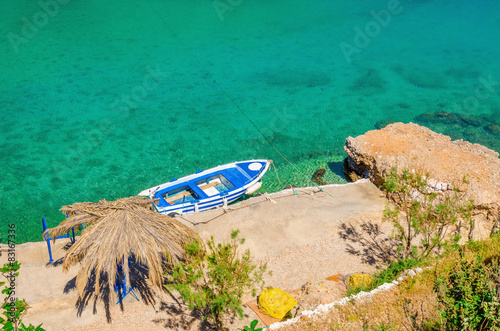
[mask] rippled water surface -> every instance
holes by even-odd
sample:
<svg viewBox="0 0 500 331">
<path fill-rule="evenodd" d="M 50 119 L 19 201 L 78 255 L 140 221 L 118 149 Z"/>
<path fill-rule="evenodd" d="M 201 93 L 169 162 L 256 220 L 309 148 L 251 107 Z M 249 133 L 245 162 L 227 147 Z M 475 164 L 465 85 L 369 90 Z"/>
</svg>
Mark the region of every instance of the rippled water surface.
<svg viewBox="0 0 500 331">
<path fill-rule="evenodd" d="M 280 182 L 272 168 L 264 179 L 264 189 L 271 192 L 289 184 L 312 185 L 310 179 L 315 170 L 326 167 L 325 182 L 344 182 L 341 173 L 344 140 L 395 121 L 418 122 L 442 133 L 480 143 L 500 152 L 500 3 L 496 1 L 446 1 L 420 0 L 406 1 L 288 0 L 266 1 L 254 0 L 232 1 L 110 0 L 12 1 L 0 0 L 3 6 L 0 15 L 0 102 L 2 114 L 0 137 L 2 203 L 0 209 L 0 242 L 6 243 L 8 224 L 16 223 L 17 242 L 41 239 L 41 217 L 46 216 L 51 227 L 64 219 L 58 208 L 72 202 L 107 200 L 133 195 L 150 186 L 202 169 L 238 160 L 266 158 L 275 160 Z M 272 143 L 294 166 L 287 163 L 268 143 Z"/>
</svg>

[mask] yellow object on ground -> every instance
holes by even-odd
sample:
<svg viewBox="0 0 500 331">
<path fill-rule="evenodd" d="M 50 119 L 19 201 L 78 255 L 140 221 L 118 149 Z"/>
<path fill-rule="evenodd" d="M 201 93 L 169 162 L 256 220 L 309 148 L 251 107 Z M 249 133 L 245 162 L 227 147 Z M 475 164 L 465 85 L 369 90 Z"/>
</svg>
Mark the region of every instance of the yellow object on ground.
<svg viewBox="0 0 500 331">
<path fill-rule="evenodd" d="M 367 274 L 362 274 L 356 273 L 349 277 L 348 277 L 346 281 L 351 288 L 366 287 L 370 286 L 374 283 L 374 279 L 373 275 Z"/>
<path fill-rule="evenodd" d="M 258 304 L 261 311 L 267 315 L 279 319 L 283 319 L 288 312 L 297 304 L 297 300 L 294 299 L 291 295 L 284 291 L 278 288 L 268 288 L 261 292 L 258 300 Z"/>
</svg>

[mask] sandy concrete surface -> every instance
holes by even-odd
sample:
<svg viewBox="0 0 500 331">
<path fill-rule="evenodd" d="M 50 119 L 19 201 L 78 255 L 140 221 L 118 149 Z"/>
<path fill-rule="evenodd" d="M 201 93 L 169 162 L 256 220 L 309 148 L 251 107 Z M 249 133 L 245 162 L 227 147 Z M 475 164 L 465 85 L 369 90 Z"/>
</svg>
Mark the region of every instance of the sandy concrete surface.
<svg viewBox="0 0 500 331">
<path fill-rule="evenodd" d="M 380 213 L 384 209 L 386 200 L 375 186 L 366 180 L 350 184 L 325 186 L 322 191 L 318 188 L 305 188 L 289 189 L 270 195 L 263 195 L 242 202 L 230 207 L 230 212 L 225 212 L 221 209 L 188 215 L 184 218 L 187 224 L 193 224 L 196 231 L 203 237 L 213 235 L 216 241 L 227 240 L 231 229 L 238 229 L 246 240 L 246 246 L 256 258 L 263 258 L 275 255 L 288 248 L 318 242 L 335 235 L 339 225 L 357 215 L 375 213 Z"/>
<path fill-rule="evenodd" d="M 380 261 L 380 248 L 372 243 L 374 237 L 387 235 L 389 230 L 381 222 L 382 214 L 386 201 L 381 192 L 366 179 L 352 184 L 323 186 L 323 192 L 318 188 L 300 188 L 252 198 L 230 206 L 228 211 L 216 210 L 183 216 L 179 219 L 196 230 L 204 239 L 213 235 L 216 241 L 227 240 L 232 229 L 239 229 L 246 240 L 244 248 L 249 248 L 256 261 L 265 261 L 274 275 L 266 277 L 266 285 L 291 290 L 306 282 L 340 273 L 345 274 L 356 272 L 372 272 Z M 22 263 L 21 274 L 16 280 L 17 297 L 26 299 L 31 307 L 24 321 L 35 324 L 43 323 L 45 330 L 98 330 L 181 329 L 198 330 L 207 328 L 198 316 L 193 315 L 167 294 L 154 291 L 154 303 L 147 304 L 142 292 L 138 293 L 141 301 L 137 301 L 130 295 L 125 298 L 123 306 L 110 304 L 111 324 L 106 323 L 105 308 L 101 301 L 90 298 L 82 305 L 78 305 L 74 281 L 79 266 L 73 266 L 67 274 L 62 272 L 62 259 L 69 245 L 69 239 L 61 239 L 56 242 L 53 251 L 55 262 L 50 264 L 45 242 L 28 243 L 16 246 L 16 257 Z M 245 309 L 246 319 L 233 325 L 239 327 L 258 317 L 250 310 Z M 0 258 L 1 265 L 8 260 L 5 250 Z M 371 239 L 366 237 L 362 229 L 372 231 Z"/>
</svg>

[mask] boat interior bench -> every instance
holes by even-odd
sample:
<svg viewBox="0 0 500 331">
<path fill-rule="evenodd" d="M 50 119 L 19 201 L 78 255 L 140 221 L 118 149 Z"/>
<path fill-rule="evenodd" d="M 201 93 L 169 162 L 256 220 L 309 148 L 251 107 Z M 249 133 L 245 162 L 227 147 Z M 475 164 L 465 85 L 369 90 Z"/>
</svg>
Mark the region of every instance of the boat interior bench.
<svg viewBox="0 0 500 331">
<path fill-rule="evenodd" d="M 165 200 L 167 203 L 171 204 L 175 201 L 188 196 L 191 196 L 192 194 L 190 190 L 186 190 L 188 191 L 182 192 L 166 199 Z M 221 183 L 215 182 L 211 182 L 213 183 L 206 184 L 202 186 L 199 187 L 202 191 L 216 186 Z M 193 186 L 191 185 L 189 185 L 190 189 L 194 191 Z"/>
<path fill-rule="evenodd" d="M 239 186 L 244 186 L 246 178 L 242 176 L 242 172 L 237 169 L 232 168 L 228 169 L 225 169 L 219 173 L 212 173 L 192 181 L 186 182 L 176 187 L 170 187 L 167 193 L 160 193 L 162 198 L 159 202 L 159 206 L 164 206 L 187 202 L 192 200 L 205 199 L 219 194 Z M 174 195 L 168 196 L 169 192 L 175 192 Z"/>
</svg>

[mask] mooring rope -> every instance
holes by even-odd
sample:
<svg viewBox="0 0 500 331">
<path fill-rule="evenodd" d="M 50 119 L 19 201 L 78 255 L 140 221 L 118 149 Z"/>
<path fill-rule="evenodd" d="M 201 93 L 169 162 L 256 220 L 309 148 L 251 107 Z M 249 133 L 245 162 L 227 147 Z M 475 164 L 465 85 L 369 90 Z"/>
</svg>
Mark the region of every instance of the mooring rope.
<svg viewBox="0 0 500 331">
<path fill-rule="evenodd" d="M 296 169 L 301 175 L 305 176 L 305 174 L 303 173 L 290 161 L 277 149 L 267 136 L 264 135 L 264 134 L 248 115 L 244 112 L 234 100 L 227 92 L 222 86 L 213 79 L 213 83 L 220 89 L 233 104 L 247 119 L 262 136 L 267 142 L 282 158 Z M 280 184 L 282 185 L 281 182 L 280 180 Z M 211 73 L 206 72 L 209 74 Z"/>
<path fill-rule="evenodd" d="M 284 156 L 270 140 L 259 128 L 251 118 L 241 108 L 229 94 L 225 88 L 219 83 L 215 79 L 211 78 L 213 82 L 218 88 L 245 117 L 260 134 L 273 149 L 287 162 L 297 170 L 301 175 L 305 176 L 305 174 L 294 164 Z M 155 14 L 164 25 L 179 42 L 180 43 L 185 45 L 185 42 L 175 33 L 173 33 L 173 30 L 170 25 L 166 22 L 162 16 L 160 16 L 157 10 L 154 10 L 154 6 L 148 1 L 149 6 L 150 6 Z M 212 77 L 214 76 L 208 71 L 204 68 L 195 60 L 195 64 L 199 67 L 201 71 Z M 280 183 L 282 185 L 281 180 Z"/>
<path fill-rule="evenodd" d="M 244 206 L 236 207 L 230 207 L 226 210 L 223 210 L 223 212 L 205 221 L 196 222 L 196 223 L 189 220 L 181 214 L 175 217 L 179 217 L 193 225 L 203 224 L 207 224 L 216 219 L 231 212 L 239 210 L 253 206 L 259 204 L 269 202 L 276 203 L 278 199 L 287 198 L 298 194 L 296 193 L 304 193 L 310 196 L 315 196 L 313 195 L 322 191 L 327 194 L 329 193 L 324 191 L 319 187 L 320 191 L 310 191 L 306 188 L 297 188 L 295 189 L 291 189 L 291 194 L 286 194 L 279 196 L 275 196 L 271 197 L 269 194 L 265 193 L 261 195 L 264 199 L 248 204 Z M 344 196 L 333 197 L 336 198 L 340 198 Z M 324 201 L 320 201 L 318 202 L 328 203 Z"/>
<path fill-rule="evenodd" d="M 318 187 L 321 191 L 327 194 L 331 197 L 334 198 L 341 198 L 345 196 L 333 196 L 329 193 L 324 190 L 323 189 L 322 187 Z"/>
<path fill-rule="evenodd" d="M 281 186 L 283 186 L 282 182 L 280 180 L 276 167 L 273 161 L 271 159 L 271 164 L 272 164 L 276 174 L 277 179 Z"/>
</svg>

